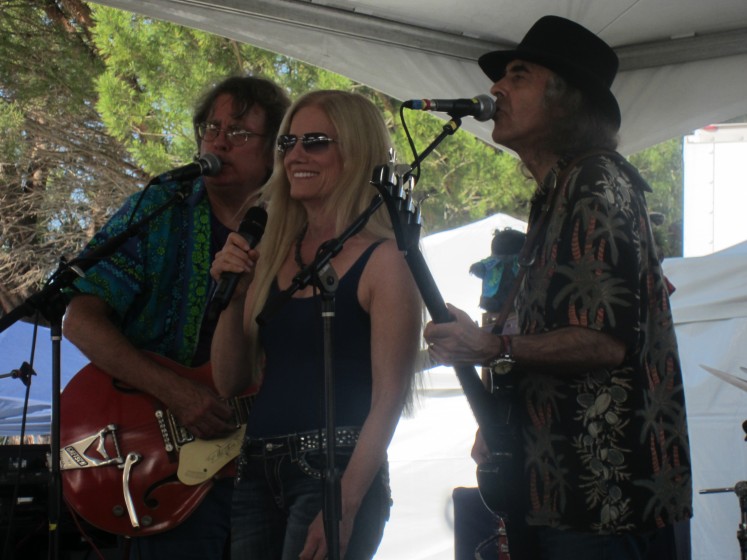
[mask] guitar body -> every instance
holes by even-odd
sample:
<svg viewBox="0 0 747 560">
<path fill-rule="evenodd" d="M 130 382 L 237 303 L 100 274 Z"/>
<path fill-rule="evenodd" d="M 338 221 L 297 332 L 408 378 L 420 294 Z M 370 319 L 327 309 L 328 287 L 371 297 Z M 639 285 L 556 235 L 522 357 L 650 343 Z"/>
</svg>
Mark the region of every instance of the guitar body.
<svg viewBox="0 0 747 560">
<path fill-rule="evenodd" d="M 501 375 L 488 373 L 490 380 L 490 393 L 492 400 L 492 415 L 490 420 L 484 419 L 485 424 L 491 423 L 489 431 L 491 439 L 488 443 L 489 460 L 477 466 L 477 481 L 482 500 L 490 511 L 509 520 L 516 516 L 516 508 L 521 501 L 521 490 L 520 483 L 522 476 L 523 455 L 516 410 L 515 393 L 516 373 L 510 373 Z"/>
<path fill-rule="evenodd" d="M 144 536 L 166 531 L 184 521 L 199 504 L 213 485 L 211 474 L 202 483 L 185 484 L 177 477 L 180 449 L 179 437 L 189 433 L 174 426 L 163 404 L 151 396 L 121 384 L 93 364 L 89 364 L 74 376 L 61 395 L 60 447 L 61 473 L 64 498 L 73 510 L 91 524 L 105 531 L 126 536 Z M 210 364 L 197 368 L 187 368 L 160 356 L 150 355 L 153 359 L 186 377 L 213 388 Z M 214 470 L 223 476 L 233 474 L 233 459 L 238 453 L 241 441 L 230 444 L 230 449 L 219 445 L 226 457 Z"/>
</svg>

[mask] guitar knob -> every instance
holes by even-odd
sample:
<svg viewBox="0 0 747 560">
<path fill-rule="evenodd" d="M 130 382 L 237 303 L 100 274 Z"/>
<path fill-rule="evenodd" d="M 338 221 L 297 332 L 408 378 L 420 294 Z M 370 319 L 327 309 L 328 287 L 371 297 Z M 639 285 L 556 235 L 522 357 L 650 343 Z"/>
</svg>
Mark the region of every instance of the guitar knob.
<svg viewBox="0 0 747 560">
<path fill-rule="evenodd" d="M 141 518 L 141 525 L 147 527 L 151 525 L 152 525 L 153 521 L 152 517 L 147 515 L 146 515 Z"/>
<path fill-rule="evenodd" d="M 121 517 L 125 514 L 125 510 L 123 506 L 121 505 L 115 505 L 112 509 L 112 514 L 116 517 Z"/>
</svg>

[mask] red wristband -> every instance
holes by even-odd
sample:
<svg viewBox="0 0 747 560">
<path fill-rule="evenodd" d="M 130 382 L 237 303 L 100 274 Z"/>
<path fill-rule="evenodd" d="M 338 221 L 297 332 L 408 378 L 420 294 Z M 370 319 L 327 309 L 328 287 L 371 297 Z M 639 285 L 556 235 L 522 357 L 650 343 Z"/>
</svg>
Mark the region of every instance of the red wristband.
<svg viewBox="0 0 747 560">
<path fill-rule="evenodd" d="M 512 340 L 511 336 L 507 335 L 501 335 L 502 351 L 501 353 L 504 358 L 513 359 L 512 346 Z"/>
</svg>

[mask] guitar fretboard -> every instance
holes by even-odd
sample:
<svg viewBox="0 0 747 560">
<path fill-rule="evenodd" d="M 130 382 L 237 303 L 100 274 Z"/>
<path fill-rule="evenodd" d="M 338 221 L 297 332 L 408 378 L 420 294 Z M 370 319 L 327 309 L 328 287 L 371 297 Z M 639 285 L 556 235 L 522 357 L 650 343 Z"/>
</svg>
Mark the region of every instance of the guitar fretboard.
<svg viewBox="0 0 747 560">
<path fill-rule="evenodd" d="M 253 405 L 254 395 L 249 396 L 229 398 L 227 402 L 234 412 L 236 423 L 237 425 L 246 424 Z"/>
</svg>

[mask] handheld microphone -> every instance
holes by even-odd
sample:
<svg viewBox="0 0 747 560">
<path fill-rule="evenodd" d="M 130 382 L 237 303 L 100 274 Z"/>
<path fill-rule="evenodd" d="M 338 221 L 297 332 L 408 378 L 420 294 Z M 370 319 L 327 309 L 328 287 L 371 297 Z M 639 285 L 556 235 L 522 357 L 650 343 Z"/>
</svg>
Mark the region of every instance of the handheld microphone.
<svg viewBox="0 0 747 560">
<path fill-rule="evenodd" d="M 222 166 L 222 162 L 215 154 L 209 153 L 205 153 L 199 159 L 192 163 L 171 170 L 156 177 L 152 182 L 157 184 L 174 181 L 185 181 L 193 179 L 203 175 L 208 176 L 215 176 L 220 173 Z"/>
<path fill-rule="evenodd" d="M 226 308 L 235 290 L 239 280 L 240 274 L 231 272 L 223 272 L 210 302 L 209 313 L 208 317 L 211 321 L 217 319 L 218 315 Z M 253 249 L 258 244 L 264 232 L 267 220 L 267 212 L 261 207 L 256 206 L 249 208 L 239 226 L 238 233 L 244 237 Z"/>
<path fill-rule="evenodd" d="M 480 121 L 486 121 L 491 119 L 495 115 L 496 107 L 494 99 L 488 95 L 482 94 L 470 99 L 416 99 L 405 101 L 402 106 L 409 109 L 427 111 L 444 112 L 455 118 L 466 116 L 471 116 Z"/>
</svg>

